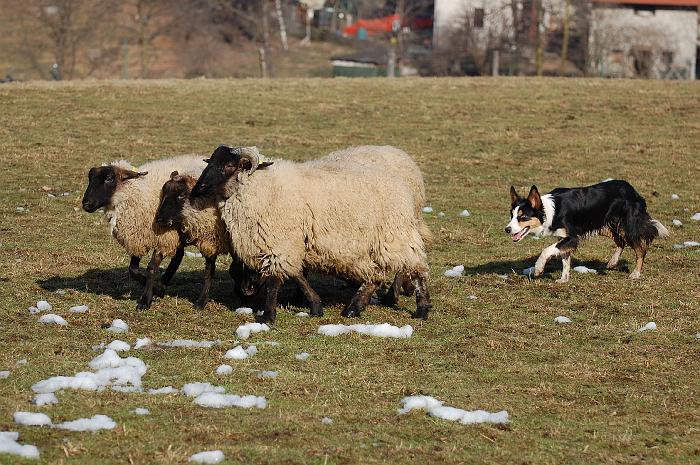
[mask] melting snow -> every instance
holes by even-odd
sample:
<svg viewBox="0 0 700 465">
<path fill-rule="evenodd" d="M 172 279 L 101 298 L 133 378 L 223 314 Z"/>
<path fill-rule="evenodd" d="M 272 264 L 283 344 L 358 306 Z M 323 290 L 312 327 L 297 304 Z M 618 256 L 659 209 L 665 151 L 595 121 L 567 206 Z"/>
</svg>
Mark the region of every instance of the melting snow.
<svg viewBox="0 0 700 465">
<path fill-rule="evenodd" d="M 214 341 L 197 341 L 189 339 L 178 339 L 158 344 L 165 347 L 182 348 L 195 347 L 200 348 L 209 348 L 220 343 L 220 340 Z"/>
<path fill-rule="evenodd" d="M 456 277 L 461 276 L 464 270 L 464 265 L 459 265 L 445 271 L 444 274 L 445 277 Z"/>
<path fill-rule="evenodd" d="M 26 360 L 28 359 L 24 358 L 22 359 L 21 359 L 16 362 L 18 366 L 19 365 L 26 365 L 28 361 Z"/>
<path fill-rule="evenodd" d="M 74 313 L 84 313 L 88 311 L 88 306 L 86 305 L 78 305 L 80 306 L 76 306 L 70 307 L 69 312 Z"/>
<path fill-rule="evenodd" d="M 278 375 L 278 371 L 262 371 L 259 373 L 261 378 L 276 378 Z"/>
<path fill-rule="evenodd" d="M 138 415 L 147 415 L 150 413 L 149 409 L 140 407 L 135 409 L 132 412 Z"/>
<path fill-rule="evenodd" d="M 31 314 L 35 314 L 40 312 L 40 311 L 37 307 L 33 306 L 29 306 L 31 307 L 28 307 L 28 312 Z"/>
<path fill-rule="evenodd" d="M 167 386 L 165 387 L 154 389 L 150 389 L 148 390 L 148 394 L 155 395 L 168 394 L 172 394 L 179 393 L 179 390 L 171 386 Z"/>
<path fill-rule="evenodd" d="M 318 329 L 318 333 L 327 336 L 336 336 L 352 332 L 380 337 L 405 338 L 410 338 L 414 330 L 410 325 L 406 325 L 400 328 L 386 323 L 381 324 L 355 324 L 351 325 L 335 324 L 322 325 Z"/>
<path fill-rule="evenodd" d="M 110 332 L 119 333 L 126 332 L 130 329 L 127 323 L 120 319 L 115 319 L 111 324 L 111 326 L 107 328 L 107 331 L 112 331 Z"/>
<path fill-rule="evenodd" d="M 33 403 L 37 406 L 51 405 L 59 403 L 57 398 L 54 393 L 48 392 L 50 393 L 44 393 L 35 395 L 33 399 Z"/>
<path fill-rule="evenodd" d="M 28 426 L 51 426 L 52 424 L 51 418 L 46 415 L 42 413 L 23 412 L 19 411 L 14 413 L 13 418 L 15 423 Z"/>
<path fill-rule="evenodd" d="M 196 453 L 189 457 L 188 461 L 197 463 L 212 464 L 216 464 L 221 462 L 225 459 L 224 453 L 220 450 L 216 450 L 212 451 L 207 451 Z"/>
<path fill-rule="evenodd" d="M 249 357 L 249 355 L 246 351 L 242 346 L 239 345 L 229 350 L 225 353 L 224 358 L 226 359 L 241 360 L 245 359 Z"/>
<path fill-rule="evenodd" d="M 443 402 L 429 396 L 417 395 L 419 396 L 409 396 L 402 399 L 403 407 L 398 410 L 398 414 L 402 415 L 414 410 L 426 410 L 430 416 L 452 421 L 456 421 L 464 424 L 487 423 L 508 423 L 508 413 L 504 411 L 493 413 L 481 410 L 469 411 L 453 407 L 444 406 Z"/>
<path fill-rule="evenodd" d="M 441 218 L 445 217 L 445 213 L 441 211 L 442 212 L 439 212 L 437 216 Z"/>
<path fill-rule="evenodd" d="M 206 382 L 195 382 L 193 383 L 189 383 L 184 385 L 182 389 L 183 394 L 189 397 L 196 397 L 204 393 L 212 392 L 217 393 L 225 393 L 225 388 L 221 386 L 215 386 L 210 383 Z"/>
<path fill-rule="evenodd" d="M 57 428 L 80 432 L 87 431 L 95 432 L 104 429 L 112 429 L 116 427 L 116 423 L 109 417 L 105 415 L 98 415 L 93 416 L 92 418 L 82 418 L 65 422 L 55 425 Z"/>
<path fill-rule="evenodd" d="M 107 345 L 106 348 L 109 349 L 113 350 L 117 352 L 124 351 L 129 351 L 131 346 L 127 343 L 123 341 L 119 340 L 114 340 Z"/>
<path fill-rule="evenodd" d="M 255 322 L 252 323 L 247 323 L 238 327 L 236 331 L 237 336 L 242 339 L 248 339 L 252 333 L 263 332 L 271 330 L 268 325 Z"/>
<path fill-rule="evenodd" d="M 10 371 L 4 370 L 2 371 L 0 371 L 0 379 L 5 379 L 9 377 L 10 375 Z"/>
<path fill-rule="evenodd" d="M 217 367 L 216 372 L 217 375 L 225 375 L 229 374 L 233 372 L 233 367 L 229 365 L 225 364 L 222 364 Z"/>
<path fill-rule="evenodd" d="M 193 258 L 201 258 L 202 256 L 202 254 L 198 252 L 197 253 L 189 251 L 185 251 L 185 256 Z"/>
<path fill-rule="evenodd" d="M 152 341 L 150 338 L 146 337 L 147 338 L 137 338 L 134 348 L 135 350 L 150 346 L 154 343 Z"/>
<path fill-rule="evenodd" d="M 18 455 L 24 458 L 33 459 L 39 458 L 40 454 L 38 448 L 33 445 L 22 445 L 18 443 L 19 433 L 15 432 L 0 432 L 0 453 Z"/>
<path fill-rule="evenodd" d="M 530 267 L 529 267 L 522 270 L 522 275 L 527 276 L 534 276 L 535 268 L 534 266 Z"/>
<path fill-rule="evenodd" d="M 308 312 L 299 312 L 294 316 L 305 318 L 303 317 L 308 317 L 310 316 Z"/>
<path fill-rule="evenodd" d="M 678 200 L 680 198 L 679 195 L 674 193 L 674 194 L 671 195 L 671 199 L 676 200 Z"/>
<path fill-rule="evenodd" d="M 321 421 L 321 423 L 325 425 L 329 425 L 333 423 L 333 420 L 329 417 L 323 417 Z"/>
<path fill-rule="evenodd" d="M 573 321 L 569 318 L 564 316 L 558 316 L 553 320 L 557 323 L 562 324 L 567 324 L 572 322 Z"/>
<path fill-rule="evenodd" d="M 55 324 L 63 326 L 67 326 L 68 324 L 66 320 L 60 316 L 55 314 L 50 313 L 41 316 L 38 320 L 39 323 L 46 324 Z"/>
<path fill-rule="evenodd" d="M 465 209 L 466 210 L 461 211 L 459 214 L 460 217 L 467 217 L 471 216 L 470 212 L 469 211 Z"/>
<path fill-rule="evenodd" d="M 262 409 L 266 408 L 267 403 L 265 398 L 251 395 L 243 396 L 232 394 L 224 394 L 212 392 L 206 392 L 197 397 L 194 401 L 195 404 L 205 407 L 216 408 L 236 407 L 243 408 L 254 408 Z"/>
<path fill-rule="evenodd" d="M 52 306 L 49 302 L 44 300 L 41 300 L 37 302 L 36 307 L 40 312 L 46 311 L 50 311 L 52 310 Z"/>
<path fill-rule="evenodd" d="M 240 307 L 235 310 L 235 313 L 243 315 L 253 314 L 253 310 L 252 308 L 244 307 Z"/>
<path fill-rule="evenodd" d="M 302 352 L 302 353 L 295 354 L 295 356 L 296 360 L 301 361 L 306 361 L 310 356 L 310 354 L 306 352 Z"/>
<path fill-rule="evenodd" d="M 700 221 L 700 212 L 697 212 L 691 216 L 691 220 L 698 221 Z"/>
<path fill-rule="evenodd" d="M 422 210 L 423 213 L 431 213 L 433 212 L 433 208 L 429 206 L 425 206 L 427 207 L 423 207 Z"/>
<path fill-rule="evenodd" d="M 573 270 L 579 273 L 586 273 L 597 274 L 597 270 L 590 268 L 585 267 L 587 266 L 580 265 L 572 268 L 574 269 Z"/>
<path fill-rule="evenodd" d="M 673 225 L 677 227 L 681 227 L 683 224 L 680 220 L 676 219 L 673 219 L 672 222 Z"/>
<path fill-rule="evenodd" d="M 650 330 L 656 330 L 657 328 L 657 326 L 655 322 L 649 322 L 644 326 L 638 329 L 638 332 L 642 332 Z"/>
</svg>

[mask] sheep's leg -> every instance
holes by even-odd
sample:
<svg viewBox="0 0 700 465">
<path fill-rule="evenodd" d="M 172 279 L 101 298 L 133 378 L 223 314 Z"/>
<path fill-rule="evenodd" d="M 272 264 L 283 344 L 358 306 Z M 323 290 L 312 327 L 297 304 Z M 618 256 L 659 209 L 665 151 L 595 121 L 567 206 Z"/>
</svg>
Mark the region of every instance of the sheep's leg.
<svg viewBox="0 0 700 465">
<path fill-rule="evenodd" d="M 305 274 L 293 277 L 293 278 L 304 297 L 309 303 L 311 316 L 323 317 L 323 311 L 322 302 L 320 298 L 308 281 Z"/>
<path fill-rule="evenodd" d="M 370 299 L 379 285 L 379 283 L 365 282 L 360 287 L 348 305 L 343 311 L 341 315 L 345 317 L 359 317 L 364 309 L 368 304 Z"/>
<path fill-rule="evenodd" d="M 424 271 L 420 272 L 415 272 L 411 274 L 416 287 L 416 311 L 413 317 L 425 320 L 428 318 L 428 313 L 432 308 L 428 287 L 428 273 Z"/>
<path fill-rule="evenodd" d="M 215 276 L 215 267 L 217 256 L 211 257 L 205 257 L 206 263 L 204 272 L 204 276 L 202 288 L 199 296 L 195 303 L 195 307 L 198 311 L 204 309 L 209 300 L 209 294 L 214 276 Z"/>
<path fill-rule="evenodd" d="M 399 297 L 401 293 L 404 277 L 403 273 L 397 273 L 391 287 L 389 289 L 381 298 L 381 304 L 387 306 L 391 307 L 397 305 L 399 301 Z"/>
<path fill-rule="evenodd" d="M 137 306 L 138 311 L 149 308 L 153 299 L 154 289 L 154 285 L 157 281 L 159 277 L 159 267 L 163 257 L 160 252 L 155 251 L 147 268 L 147 275 L 146 286 L 144 291 Z"/>
<path fill-rule="evenodd" d="M 165 286 L 169 285 L 175 273 L 178 269 L 180 265 L 184 255 L 184 245 L 177 248 L 176 254 L 172 258 L 163 276 L 161 281 Z"/>
<path fill-rule="evenodd" d="M 412 296 L 416 291 L 416 287 L 409 273 L 402 273 L 402 285 L 401 283 L 402 290 L 402 294 L 407 297 Z"/>
<path fill-rule="evenodd" d="M 279 277 L 272 276 L 267 278 L 266 283 L 266 298 L 264 311 L 262 316 L 255 318 L 261 323 L 273 324 L 276 318 L 276 310 L 279 291 L 283 282 Z"/>
<path fill-rule="evenodd" d="M 141 284 L 145 284 L 146 280 L 146 275 L 144 271 L 140 269 L 140 265 L 141 257 L 135 256 L 131 256 L 130 262 L 128 270 L 130 278 L 133 279 Z"/>
</svg>

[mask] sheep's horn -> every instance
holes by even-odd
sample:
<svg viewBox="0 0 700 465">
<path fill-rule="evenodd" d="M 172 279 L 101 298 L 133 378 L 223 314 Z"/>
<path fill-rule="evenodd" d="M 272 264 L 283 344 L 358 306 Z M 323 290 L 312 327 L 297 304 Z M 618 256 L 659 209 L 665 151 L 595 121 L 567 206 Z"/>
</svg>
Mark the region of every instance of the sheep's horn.
<svg viewBox="0 0 700 465">
<path fill-rule="evenodd" d="M 249 160 L 251 164 L 251 167 L 248 174 L 252 174 L 258 167 L 260 163 L 259 158 L 259 152 L 256 146 L 252 146 L 250 147 L 242 147 L 238 148 L 241 159 L 242 158 Z"/>
</svg>

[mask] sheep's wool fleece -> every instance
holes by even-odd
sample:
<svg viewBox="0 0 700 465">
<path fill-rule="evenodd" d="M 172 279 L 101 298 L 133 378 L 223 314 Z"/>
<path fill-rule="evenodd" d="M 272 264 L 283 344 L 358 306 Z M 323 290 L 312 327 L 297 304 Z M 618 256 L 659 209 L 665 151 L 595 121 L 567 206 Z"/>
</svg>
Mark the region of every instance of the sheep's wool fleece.
<svg viewBox="0 0 700 465">
<path fill-rule="evenodd" d="M 304 163 L 277 160 L 272 166 L 230 180 L 226 189 L 232 194 L 222 206 L 222 217 L 230 233 L 233 248 L 245 264 L 265 276 L 275 275 L 284 279 L 301 273 L 305 268 L 339 275 L 359 281 L 382 281 L 400 271 L 410 270 L 427 271 L 427 263 L 421 229 L 422 219 L 416 217 L 412 192 L 403 182 L 394 182 L 391 173 L 356 165 L 341 163 L 321 163 L 317 160 Z"/>
<path fill-rule="evenodd" d="M 162 186 L 170 177 L 171 172 L 176 170 L 182 174 L 189 174 L 197 179 L 206 165 L 201 156 L 193 155 L 183 155 L 175 157 L 149 162 L 137 168 L 132 167 L 128 162 L 120 161 L 112 164 L 122 168 L 140 172 L 147 171 L 148 175 L 123 182 L 114 194 L 110 206 L 104 210 L 109 223 L 110 233 L 116 240 L 132 256 L 143 256 L 153 249 L 160 251 L 165 257 L 174 255 L 180 243 L 179 234 L 175 229 L 158 227 L 155 223 L 155 215 L 159 205 Z"/>
<path fill-rule="evenodd" d="M 182 229 L 187 237 L 188 243 L 196 246 L 205 257 L 212 257 L 230 252 L 230 239 L 224 223 L 221 218 L 219 210 L 215 203 L 203 206 L 198 205 L 194 206 L 185 201 L 182 214 L 183 219 L 182 224 Z"/>
</svg>

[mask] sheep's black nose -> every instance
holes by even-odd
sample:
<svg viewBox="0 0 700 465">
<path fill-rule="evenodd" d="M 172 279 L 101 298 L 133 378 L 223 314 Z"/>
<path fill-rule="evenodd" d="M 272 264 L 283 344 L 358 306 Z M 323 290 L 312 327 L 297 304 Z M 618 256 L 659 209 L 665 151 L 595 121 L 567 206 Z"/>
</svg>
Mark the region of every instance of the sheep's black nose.
<svg viewBox="0 0 700 465">
<path fill-rule="evenodd" d="M 505 228 L 505 232 L 508 234 L 510 234 L 512 230 L 510 226 L 509 226 Z"/>
</svg>

